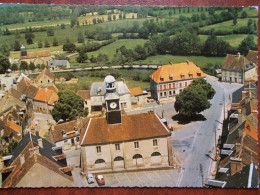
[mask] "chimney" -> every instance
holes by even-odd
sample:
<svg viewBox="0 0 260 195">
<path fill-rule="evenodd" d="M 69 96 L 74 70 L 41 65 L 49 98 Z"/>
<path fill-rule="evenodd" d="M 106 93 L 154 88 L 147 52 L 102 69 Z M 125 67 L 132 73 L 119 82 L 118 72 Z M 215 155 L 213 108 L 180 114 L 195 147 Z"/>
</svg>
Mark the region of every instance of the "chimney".
<svg viewBox="0 0 260 195">
<path fill-rule="evenodd" d="M 240 171 L 243 167 L 242 163 L 242 159 L 240 158 L 235 158 L 231 157 L 230 159 L 231 163 L 231 176 Z"/>
<path fill-rule="evenodd" d="M 188 60 L 186 60 L 186 62 L 189 66 L 190 65 L 190 61 Z"/>
<path fill-rule="evenodd" d="M 38 145 L 39 147 L 43 148 L 43 144 L 42 139 L 41 137 L 39 140 L 38 138 Z"/>
</svg>

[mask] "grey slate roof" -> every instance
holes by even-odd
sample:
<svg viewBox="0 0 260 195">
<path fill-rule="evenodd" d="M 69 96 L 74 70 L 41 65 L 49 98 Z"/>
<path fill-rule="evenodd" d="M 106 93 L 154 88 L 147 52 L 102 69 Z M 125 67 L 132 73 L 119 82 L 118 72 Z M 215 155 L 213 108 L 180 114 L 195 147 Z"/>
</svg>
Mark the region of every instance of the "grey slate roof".
<svg viewBox="0 0 260 195">
<path fill-rule="evenodd" d="M 52 60 L 48 62 L 48 66 L 67 66 L 68 60 Z"/>
<path fill-rule="evenodd" d="M 106 87 L 104 82 L 100 82 L 98 83 L 92 83 L 90 91 L 90 95 L 91 97 L 96 96 L 104 96 L 106 92 Z M 121 81 L 117 82 L 115 82 L 116 91 L 121 97 L 121 95 L 130 94 L 130 92 L 128 88 L 125 83 L 124 83 Z M 98 90 L 101 89 L 100 93 L 98 95 Z"/>
<path fill-rule="evenodd" d="M 248 84 L 244 86 L 243 86 L 234 92 L 232 94 L 232 103 L 237 103 L 242 100 L 242 91 L 245 91 L 246 88 L 251 88 L 256 89 L 255 97 L 257 97 L 257 85 L 255 85 L 250 83 Z"/>
</svg>

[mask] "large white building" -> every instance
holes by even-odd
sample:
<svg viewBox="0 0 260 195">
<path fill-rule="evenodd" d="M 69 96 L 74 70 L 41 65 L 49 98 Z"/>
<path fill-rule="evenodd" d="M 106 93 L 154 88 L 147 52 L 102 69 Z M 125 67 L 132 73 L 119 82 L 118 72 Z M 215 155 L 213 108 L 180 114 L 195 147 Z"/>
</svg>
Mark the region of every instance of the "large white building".
<svg viewBox="0 0 260 195">
<path fill-rule="evenodd" d="M 181 63 L 164 65 L 162 66 L 153 73 L 150 76 L 150 81 L 151 95 L 153 99 L 160 100 L 164 98 L 174 97 L 176 95 L 182 92 L 182 90 L 190 84 L 191 84 L 194 79 L 203 77 L 204 79 L 207 75 L 197 66 L 192 62 L 188 61 L 187 61 L 183 63 Z"/>
<path fill-rule="evenodd" d="M 158 115 L 153 112 L 129 115 L 122 115 L 121 110 L 121 100 L 116 89 L 115 81 L 111 77 L 105 78 L 106 84 L 106 91 L 104 99 L 106 107 L 106 117 L 90 118 L 85 129 L 81 133 L 80 137 L 81 153 L 81 158 L 82 172 L 85 173 L 111 172 L 116 171 L 135 170 L 156 168 L 173 166 L 173 151 L 171 137 L 171 133 L 167 127 L 162 122 Z"/>
<path fill-rule="evenodd" d="M 91 86 L 90 94 L 91 100 L 91 110 L 94 111 L 101 110 L 104 105 L 105 107 L 105 99 L 109 94 L 108 95 L 106 88 L 107 90 L 108 85 L 113 85 L 115 92 L 115 96 L 116 94 L 119 98 L 120 106 L 121 106 L 125 109 L 131 109 L 130 91 L 129 90 L 126 84 L 122 81 L 116 82 L 114 77 L 110 75 L 109 75 L 105 78 L 104 82 L 94 83 Z"/>
</svg>

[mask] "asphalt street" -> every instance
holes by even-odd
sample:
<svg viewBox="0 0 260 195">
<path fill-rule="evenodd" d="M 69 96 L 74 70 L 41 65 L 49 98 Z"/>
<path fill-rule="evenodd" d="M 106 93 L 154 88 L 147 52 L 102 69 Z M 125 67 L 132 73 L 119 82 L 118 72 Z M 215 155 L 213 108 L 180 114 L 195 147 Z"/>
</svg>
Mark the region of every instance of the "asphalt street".
<svg viewBox="0 0 260 195">
<path fill-rule="evenodd" d="M 213 157 L 215 142 L 215 131 L 220 131 L 216 128 L 217 124 L 216 120 L 221 121 L 223 120 L 224 112 L 224 95 L 226 104 L 229 99 L 229 97 L 232 93 L 234 91 L 242 86 L 237 84 L 230 84 L 217 82 L 214 78 L 207 77 L 207 81 L 211 84 L 216 91 L 215 95 L 211 101 L 212 107 L 202 113 L 205 116 L 206 120 L 193 122 L 186 127 L 182 129 L 174 131 L 172 135 L 173 145 L 179 157 L 183 163 L 183 174 L 178 185 L 180 187 L 202 187 L 206 178 L 208 177 L 211 159 L 205 155 L 208 154 Z"/>
</svg>

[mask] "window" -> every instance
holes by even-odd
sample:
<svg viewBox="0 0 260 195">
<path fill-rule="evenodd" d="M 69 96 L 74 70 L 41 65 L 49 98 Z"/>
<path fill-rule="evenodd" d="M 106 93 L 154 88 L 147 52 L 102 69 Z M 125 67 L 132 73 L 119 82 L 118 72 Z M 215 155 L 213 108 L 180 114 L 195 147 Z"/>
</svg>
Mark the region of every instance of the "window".
<svg viewBox="0 0 260 195">
<path fill-rule="evenodd" d="M 169 89 L 171 89 L 172 85 L 170 83 L 169 85 Z"/>
<path fill-rule="evenodd" d="M 121 104 L 124 106 L 122 107 L 127 108 L 127 103 L 125 102 Z"/>
<path fill-rule="evenodd" d="M 193 74 L 189 74 L 189 77 L 192 78 L 193 78 Z"/>
<path fill-rule="evenodd" d="M 97 146 L 96 149 L 97 153 L 101 153 L 101 146 Z"/>
<path fill-rule="evenodd" d="M 164 85 L 164 89 L 166 89 L 166 85 Z"/>
<path fill-rule="evenodd" d="M 158 152 L 154 152 L 154 154 L 153 152 L 151 156 L 160 156 L 162 155 Z"/>
<path fill-rule="evenodd" d="M 179 83 L 179 87 L 182 87 L 182 83 Z"/>
<path fill-rule="evenodd" d="M 168 93 L 164 92 L 164 96 L 167 96 L 167 94 Z"/>
<path fill-rule="evenodd" d="M 158 145 L 157 140 L 158 139 L 154 139 L 153 142 L 153 146 L 157 146 Z"/>
<path fill-rule="evenodd" d="M 123 161 L 125 159 L 123 157 L 119 156 L 115 158 L 114 161 Z"/>
<path fill-rule="evenodd" d="M 139 142 L 134 142 L 134 146 L 135 148 L 139 148 Z"/>
<path fill-rule="evenodd" d="M 181 76 L 180 74 L 181 79 L 185 78 L 184 77 L 183 73 Z"/>
<path fill-rule="evenodd" d="M 171 74 L 169 77 L 170 80 L 173 80 L 173 76 Z"/>
<path fill-rule="evenodd" d="M 162 85 L 160 85 L 160 90 L 162 90 Z"/>
<path fill-rule="evenodd" d="M 115 144 L 115 146 L 116 150 L 120 150 L 120 144 Z"/>
<path fill-rule="evenodd" d="M 175 91 L 175 90 L 173 90 L 173 94 L 177 93 Z"/>
<path fill-rule="evenodd" d="M 175 84 L 173 84 L 173 88 L 175 88 Z"/>
<path fill-rule="evenodd" d="M 51 80 L 48 80 L 48 84 L 50 81 Z"/>
<path fill-rule="evenodd" d="M 185 82 L 185 87 L 187 87 L 187 82 Z"/>
<path fill-rule="evenodd" d="M 169 91 L 169 96 L 172 96 L 172 91 Z"/>
<path fill-rule="evenodd" d="M 182 89 L 180 89 L 179 92 L 180 94 L 182 91 Z"/>
<path fill-rule="evenodd" d="M 162 77 L 159 78 L 161 79 L 159 80 L 164 81 L 164 78 Z"/>
<path fill-rule="evenodd" d="M 163 95 L 161 91 L 160 96 L 161 98 Z"/>
<path fill-rule="evenodd" d="M 133 159 L 143 158 L 142 155 L 138 154 L 135 154 L 133 157 Z"/>
<path fill-rule="evenodd" d="M 201 73 L 197 73 L 197 76 L 201 76 Z"/>
<path fill-rule="evenodd" d="M 95 162 L 95 164 L 105 163 L 106 162 L 102 159 L 97 159 Z"/>
</svg>

